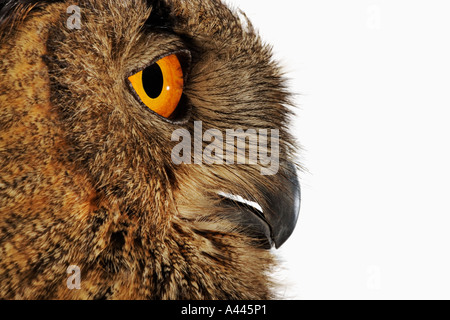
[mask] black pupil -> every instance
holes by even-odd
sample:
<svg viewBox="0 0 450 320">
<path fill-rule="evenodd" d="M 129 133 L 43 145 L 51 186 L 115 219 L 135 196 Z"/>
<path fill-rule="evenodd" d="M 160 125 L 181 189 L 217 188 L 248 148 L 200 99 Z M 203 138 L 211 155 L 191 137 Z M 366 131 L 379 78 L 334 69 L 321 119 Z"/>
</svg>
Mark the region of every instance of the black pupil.
<svg viewBox="0 0 450 320">
<path fill-rule="evenodd" d="M 157 98 L 161 94 L 163 87 L 163 76 L 162 71 L 159 65 L 156 63 L 146 68 L 143 72 L 142 79 L 143 86 L 146 93 L 149 97 L 153 99 Z"/>
</svg>

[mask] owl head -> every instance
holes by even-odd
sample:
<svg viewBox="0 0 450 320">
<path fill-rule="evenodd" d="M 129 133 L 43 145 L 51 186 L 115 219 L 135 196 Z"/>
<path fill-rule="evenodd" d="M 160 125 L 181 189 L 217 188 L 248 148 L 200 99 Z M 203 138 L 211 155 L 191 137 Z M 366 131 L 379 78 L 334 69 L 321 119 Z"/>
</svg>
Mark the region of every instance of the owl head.
<svg viewBox="0 0 450 320">
<path fill-rule="evenodd" d="M 93 0 L 61 1 L 0 1 L 0 204 L 0 298 L 156 299 L 265 299 L 274 297 L 274 284 L 269 275 L 277 265 L 272 248 L 281 246 L 295 229 L 300 203 L 300 194 L 295 157 L 297 147 L 290 133 L 290 96 L 283 74 L 268 45 L 264 44 L 244 14 L 231 9 L 218 0 L 138 0 L 116 1 Z M 76 289 L 67 287 L 68 266 L 78 266 L 82 286 Z"/>
</svg>

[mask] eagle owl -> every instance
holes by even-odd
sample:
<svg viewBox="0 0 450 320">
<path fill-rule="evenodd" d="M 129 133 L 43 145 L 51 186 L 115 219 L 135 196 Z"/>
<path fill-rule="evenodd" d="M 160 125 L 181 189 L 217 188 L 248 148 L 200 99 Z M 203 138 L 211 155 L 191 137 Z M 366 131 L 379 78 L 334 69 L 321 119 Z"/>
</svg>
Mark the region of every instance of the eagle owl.
<svg viewBox="0 0 450 320">
<path fill-rule="evenodd" d="M 272 247 L 278 248 L 291 234 L 297 221 L 300 202 L 300 189 L 296 172 L 301 167 L 295 162 L 296 142 L 289 132 L 292 104 L 283 74 L 268 45 L 264 44 L 244 14 L 228 7 L 219 0 L 133 0 L 119 1 L 97 0 L 5 0 L 0 4 L 0 299 L 276 299 L 276 284 L 270 275 L 278 263 Z M 271 155 L 274 162 L 261 161 L 262 155 Z M 70 287 L 71 276 L 77 276 L 78 285 Z"/>
</svg>

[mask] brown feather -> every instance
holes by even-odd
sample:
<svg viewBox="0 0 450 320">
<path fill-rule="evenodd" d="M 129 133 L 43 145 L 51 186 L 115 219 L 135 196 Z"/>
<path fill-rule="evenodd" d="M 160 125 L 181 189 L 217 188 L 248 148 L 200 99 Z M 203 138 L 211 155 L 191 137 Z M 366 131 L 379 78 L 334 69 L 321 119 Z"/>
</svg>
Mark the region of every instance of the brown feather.
<svg viewBox="0 0 450 320">
<path fill-rule="evenodd" d="M 289 125 L 289 98 L 282 73 L 272 58 L 270 47 L 264 45 L 251 26 L 244 30 L 238 16 L 218 0 L 173 0 L 149 2 L 134 0 L 124 1 L 79 0 L 82 11 L 81 30 L 70 30 L 65 27 L 69 2 L 41 5 L 37 11 L 31 6 L 17 8 L 12 19 L 17 22 L 1 27 L 0 67 L 0 298 L 11 299 L 265 299 L 275 297 L 270 274 L 277 265 L 271 251 L 259 247 L 236 225 L 224 218 L 230 209 L 223 208 L 216 193 L 224 190 L 256 199 L 264 198 L 257 185 L 281 190 L 283 186 L 260 173 L 260 165 L 174 165 L 171 160 L 171 133 L 179 127 L 194 132 L 193 121 L 202 121 L 205 129 L 280 128 L 281 161 L 292 160 L 295 144 L 287 129 Z M 144 63 L 166 52 L 188 49 L 193 56 L 185 92 L 192 110 L 188 124 L 171 124 L 145 110 L 130 93 L 125 83 L 128 74 Z M 81 290 L 69 290 L 66 285 L 68 265 L 78 265 L 81 270 Z"/>
</svg>

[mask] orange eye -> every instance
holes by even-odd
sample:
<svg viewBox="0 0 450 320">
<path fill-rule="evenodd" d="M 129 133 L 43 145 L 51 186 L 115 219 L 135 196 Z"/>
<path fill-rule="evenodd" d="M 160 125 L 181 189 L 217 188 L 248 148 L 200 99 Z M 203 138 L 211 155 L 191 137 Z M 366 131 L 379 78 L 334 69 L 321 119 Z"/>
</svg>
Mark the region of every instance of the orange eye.
<svg viewBox="0 0 450 320">
<path fill-rule="evenodd" d="M 163 117 L 168 118 L 174 113 L 180 101 L 183 91 L 184 80 L 181 65 L 176 55 L 172 54 L 163 58 L 141 71 L 133 75 L 128 78 L 137 94 L 143 103 L 150 109 Z"/>
</svg>

